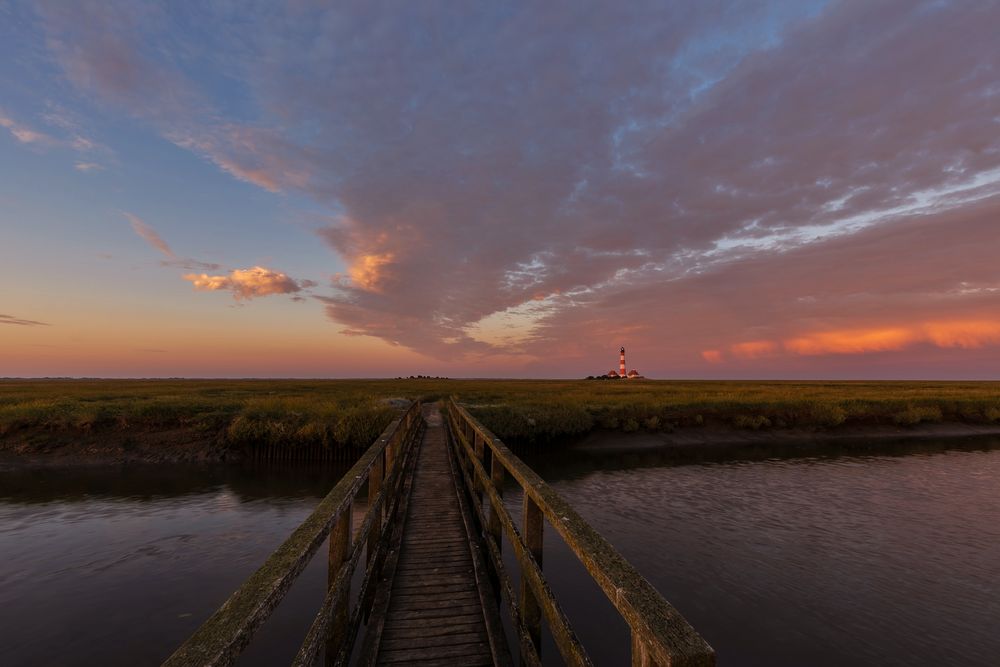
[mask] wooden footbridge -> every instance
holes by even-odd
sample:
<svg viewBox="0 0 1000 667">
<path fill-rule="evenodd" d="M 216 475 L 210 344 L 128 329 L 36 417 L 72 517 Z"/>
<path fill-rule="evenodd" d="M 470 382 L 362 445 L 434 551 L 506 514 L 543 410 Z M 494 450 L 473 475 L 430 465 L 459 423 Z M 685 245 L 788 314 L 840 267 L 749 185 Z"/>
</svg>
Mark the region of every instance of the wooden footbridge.
<svg viewBox="0 0 1000 667">
<path fill-rule="evenodd" d="M 232 665 L 320 547 L 328 543 L 328 582 L 326 595 L 292 665 L 482 665 L 541 664 L 542 629 L 548 631 L 559 655 L 545 655 L 545 664 L 591 665 L 582 637 L 577 636 L 543 574 L 543 533 L 546 525 L 557 533 L 585 567 L 630 628 L 632 665 L 690 666 L 715 665 L 714 652 L 677 611 L 529 467 L 453 399 L 440 406 L 415 403 L 383 433 L 303 523 L 237 591 L 163 664 L 172 667 Z M 504 503 L 503 492 L 509 478 L 522 488 L 522 526 L 518 528 Z M 352 506 L 363 503 L 367 495 L 367 510 L 357 526 Z M 508 571 L 501 550 L 510 548 L 517 571 Z"/>
</svg>

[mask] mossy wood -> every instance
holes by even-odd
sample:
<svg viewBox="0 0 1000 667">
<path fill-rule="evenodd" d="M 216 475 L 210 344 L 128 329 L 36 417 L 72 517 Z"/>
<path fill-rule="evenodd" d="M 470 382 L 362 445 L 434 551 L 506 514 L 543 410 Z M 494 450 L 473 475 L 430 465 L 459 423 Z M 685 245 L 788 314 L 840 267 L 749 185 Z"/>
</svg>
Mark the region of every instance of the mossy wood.
<svg viewBox="0 0 1000 667">
<path fill-rule="evenodd" d="M 405 413 L 390 424 L 313 512 L 244 584 L 180 647 L 163 663 L 165 667 L 202 667 L 234 664 L 257 630 L 267 619 L 323 542 L 330 536 L 329 592 L 294 664 L 313 664 L 324 645 L 332 662 L 346 662 L 362 615 L 364 602 L 371 600 L 365 593 L 373 576 L 377 576 L 388 535 L 392 527 L 392 514 L 399 501 L 404 469 L 422 425 L 419 403 L 414 402 Z M 355 539 L 351 533 L 352 502 L 365 483 L 369 483 L 369 508 Z M 368 555 L 363 587 L 357 608 L 348 611 L 350 581 L 365 547 Z M 384 470 L 391 471 L 383 484 Z"/>
<path fill-rule="evenodd" d="M 706 666 L 715 664 L 715 652 L 681 615 L 599 534 L 562 498 L 453 398 L 446 403 L 456 450 L 469 492 L 478 497 L 485 495 L 489 509 L 489 518 L 480 509 L 481 503 L 471 503 L 477 510 L 498 579 L 504 588 L 515 626 L 518 630 L 523 659 L 530 664 L 539 662 L 540 619 L 544 617 L 565 663 L 575 665 L 586 665 L 591 663 L 545 580 L 540 565 L 542 558 L 542 517 L 558 533 L 594 579 L 632 630 L 632 665 Z M 498 472 L 499 466 L 523 488 L 525 530 L 519 532 L 504 505 L 501 494 L 503 475 Z M 500 544 L 496 537 L 498 526 L 506 533 L 521 569 L 522 590 L 517 604 L 500 556 Z"/>
</svg>

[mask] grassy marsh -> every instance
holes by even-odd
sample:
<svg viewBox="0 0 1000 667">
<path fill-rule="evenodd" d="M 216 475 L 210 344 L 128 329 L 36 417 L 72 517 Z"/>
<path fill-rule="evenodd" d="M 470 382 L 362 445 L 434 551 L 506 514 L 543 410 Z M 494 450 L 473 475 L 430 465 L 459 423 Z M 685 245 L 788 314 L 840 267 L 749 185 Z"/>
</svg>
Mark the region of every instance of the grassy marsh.
<svg viewBox="0 0 1000 667">
<path fill-rule="evenodd" d="M 259 443 L 286 446 L 365 447 L 391 421 L 402 399 L 434 399 L 455 394 L 498 436 L 512 442 L 545 442 L 598 429 L 657 432 L 708 426 L 750 430 L 785 429 L 830 430 L 852 426 L 888 425 L 907 426 L 926 423 L 1000 424 L 1000 382 L 786 382 L 632 381 L 604 382 L 537 380 L 455 380 L 421 379 L 413 380 L 0 380 L 0 440 L 30 433 L 64 434 L 183 429 L 209 436 L 219 445 L 237 448 Z"/>
</svg>

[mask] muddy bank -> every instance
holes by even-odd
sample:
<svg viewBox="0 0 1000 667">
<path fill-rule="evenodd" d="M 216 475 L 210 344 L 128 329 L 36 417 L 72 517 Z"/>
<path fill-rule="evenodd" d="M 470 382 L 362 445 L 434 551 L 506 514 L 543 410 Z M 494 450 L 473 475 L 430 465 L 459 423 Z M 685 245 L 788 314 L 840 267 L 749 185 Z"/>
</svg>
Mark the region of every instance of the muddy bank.
<svg viewBox="0 0 1000 667">
<path fill-rule="evenodd" d="M 92 432 L 76 431 L 72 432 L 28 429 L 0 436 L 0 469 L 7 468 L 62 466 L 70 467 L 133 464 L 177 463 L 215 463 L 242 460 L 242 452 L 222 444 L 217 436 L 193 429 L 175 428 L 166 430 L 113 430 Z"/>
<path fill-rule="evenodd" d="M 575 442 L 571 447 L 585 451 L 607 451 L 611 450 L 634 451 L 671 449 L 676 450 L 710 448 L 737 449 L 742 446 L 784 446 L 791 447 L 813 444 L 849 446 L 907 440 L 964 438 L 990 436 L 1000 436 L 1000 424 L 927 423 L 909 426 L 881 425 L 849 426 L 825 430 L 795 429 L 764 429 L 756 431 L 715 426 L 681 428 L 671 432 L 641 432 L 625 434 L 619 431 L 594 430 Z"/>
<path fill-rule="evenodd" d="M 769 429 L 756 431 L 715 426 L 679 428 L 671 432 L 644 432 L 628 433 L 597 429 L 580 438 L 530 446 L 530 449 L 568 448 L 583 453 L 628 453 L 659 452 L 675 458 L 721 458 L 814 448 L 864 449 L 869 444 L 883 446 L 899 441 L 1000 437 L 1000 424 L 935 423 L 909 426 L 876 425 L 850 426 L 825 430 L 793 429 Z M 0 470 L 39 467 L 71 467 L 142 464 L 201 463 L 238 463 L 249 459 L 249 450 L 225 443 L 220 435 L 192 429 L 175 428 L 166 430 L 146 430 L 75 432 L 43 430 L 22 430 L 0 437 Z M 517 450 L 523 449 L 516 443 L 512 443 Z"/>
</svg>

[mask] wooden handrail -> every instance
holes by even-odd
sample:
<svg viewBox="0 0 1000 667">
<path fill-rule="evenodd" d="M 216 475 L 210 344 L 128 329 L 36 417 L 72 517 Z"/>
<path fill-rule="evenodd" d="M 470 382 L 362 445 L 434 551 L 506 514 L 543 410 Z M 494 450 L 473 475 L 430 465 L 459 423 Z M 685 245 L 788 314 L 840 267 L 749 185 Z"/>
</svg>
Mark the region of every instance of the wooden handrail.
<svg viewBox="0 0 1000 667">
<path fill-rule="evenodd" d="M 544 616 L 564 660 L 569 664 L 591 664 L 544 578 L 540 565 L 542 558 L 542 517 L 560 535 L 632 630 L 632 664 L 693 667 L 715 665 L 715 652 L 677 610 L 563 499 L 452 397 L 446 404 L 455 448 L 470 493 L 487 497 L 490 515 L 485 517 L 478 503 L 471 503 L 476 508 L 497 576 L 505 591 L 514 624 L 520 635 L 522 657 L 527 663 L 538 664 L 540 617 Z M 505 472 L 522 487 L 524 495 L 524 536 L 518 531 L 502 500 L 502 486 Z M 520 599 L 516 602 L 500 554 L 500 530 L 507 534 L 521 569 Z"/>
<path fill-rule="evenodd" d="M 348 610 L 350 580 L 365 545 L 368 553 L 364 589 L 379 566 L 379 554 L 391 525 L 387 518 L 398 499 L 398 487 L 413 444 L 422 426 L 419 402 L 414 402 L 406 412 L 390 424 L 310 515 L 243 585 L 163 663 L 164 667 L 192 667 L 232 665 L 249 643 L 255 633 L 276 607 L 326 538 L 330 535 L 329 586 L 326 600 L 296 660 L 298 664 L 307 664 L 315 660 L 324 643 L 328 652 L 343 659 L 349 652 L 357 630 L 361 610 Z M 369 506 L 357 540 L 352 543 L 351 527 L 353 499 L 369 479 Z M 361 605 L 367 596 L 362 594 Z"/>
</svg>

